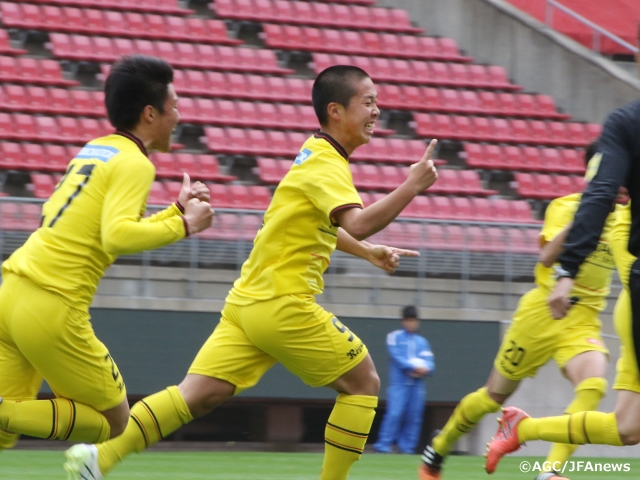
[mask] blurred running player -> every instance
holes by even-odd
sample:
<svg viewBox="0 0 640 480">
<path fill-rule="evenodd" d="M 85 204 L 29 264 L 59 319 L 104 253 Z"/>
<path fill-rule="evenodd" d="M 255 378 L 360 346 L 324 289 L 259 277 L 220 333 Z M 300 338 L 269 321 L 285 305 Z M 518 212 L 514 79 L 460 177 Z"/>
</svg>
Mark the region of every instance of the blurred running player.
<svg viewBox="0 0 640 480">
<path fill-rule="evenodd" d="M 614 265 L 607 238 L 608 229 L 616 214 L 611 214 L 597 249 L 581 269 L 572 294 L 578 302 L 565 322 L 557 322 L 553 317 L 546 300 L 555 284 L 554 265 L 561 251 L 582 195 L 577 193 L 555 199 L 548 206 L 540 236 L 540 260 L 535 269 L 536 287 L 522 297 L 494 361 L 494 367 L 485 386 L 463 398 L 443 429 L 424 450 L 419 473 L 421 480 L 433 480 L 441 478 L 442 463 L 456 441 L 471 430 L 486 414 L 495 412 L 512 394 L 524 378 L 535 376 L 539 368 L 553 358 L 564 375 L 573 384 L 575 391 L 574 399 L 564 412 L 568 414 L 584 410 L 595 410 L 607 389 L 606 372 L 608 352 L 601 338 L 601 323 L 598 316 L 605 306 Z M 556 443 L 551 450 L 544 465 L 555 466 L 562 465 L 578 447 Z M 551 470 L 539 474 L 535 480 L 563 480 Z M 590 145 L 585 154 L 585 162 L 589 162 L 595 152 L 595 145 Z M 625 191 L 620 191 L 620 202 L 627 202 Z M 586 180 L 590 179 L 591 170 L 588 166 Z"/>
</svg>

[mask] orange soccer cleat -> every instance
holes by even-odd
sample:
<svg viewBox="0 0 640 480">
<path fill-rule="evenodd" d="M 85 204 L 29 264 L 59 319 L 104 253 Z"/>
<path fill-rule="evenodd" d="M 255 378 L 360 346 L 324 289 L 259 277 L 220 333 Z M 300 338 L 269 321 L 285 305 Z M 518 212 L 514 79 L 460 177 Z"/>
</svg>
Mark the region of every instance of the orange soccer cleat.
<svg viewBox="0 0 640 480">
<path fill-rule="evenodd" d="M 500 459 L 505 455 L 517 451 L 520 447 L 520 443 L 518 438 L 517 427 L 520 421 L 530 416 L 520 409 L 515 407 L 507 407 L 503 409 L 503 414 L 502 418 L 498 420 L 499 426 L 498 430 L 495 436 L 488 445 L 487 451 L 485 455 L 486 459 L 485 470 L 490 474 L 494 472 Z"/>
</svg>

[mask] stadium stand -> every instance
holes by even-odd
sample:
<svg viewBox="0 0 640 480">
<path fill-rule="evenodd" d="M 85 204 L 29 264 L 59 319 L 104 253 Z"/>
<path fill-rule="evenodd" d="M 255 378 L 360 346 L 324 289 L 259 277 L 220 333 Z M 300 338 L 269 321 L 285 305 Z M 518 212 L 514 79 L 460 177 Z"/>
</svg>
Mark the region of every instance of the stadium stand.
<svg viewBox="0 0 640 480">
<path fill-rule="evenodd" d="M 634 0 L 608 0 L 605 8 L 598 2 L 591 2 L 579 0 L 562 0 L 561 4 L 592 22 L 621 38 L 631 45 L 635 45 L 637 36 L 637 25 L 640 18 L 640 4 Z M 562 33 L 574 39 L 589 48 L 593 48 L 593 30 L 586 25 L 558 9 L 554 9 L 552 15 L 552 27 Z M 546 0 L 507 0 L 513 5 L 539 20 L 544 22 L 546 18 Z M 606 54 L 632 54 L 627 49 L 603 36 L 600 40 L 600 52 Z"/>
<path fill-rule="evenodd" d="M 314 2 L 279 0 L 218 0 L 209 5 L 217 18 L 205 18 L 171 0 L 132 2 L 128 0 L 33 0 L 29 2 L 0 2 L 3 26 L 13 32 L 44 32 L 49 40 L 46 44 L 55 60 L 26 56 L 26 50 L 16 49 L 5 29 L 0 32 L 0 167 L 8 172 L 30 172 L 32 196 L 46 199 L 75 151 L 88 139 L 110 132 L 103 105 L 103 93 L 93 87 L 80 86 L 74 65 L 95 65 L 99 70 L 96 80 L 105 81 L 110 63 L 122 55 L 137 52 L 160 56 L 173 64 L 182 123 L 200 135 L 200 149 L 152 155 L 157 177 L 148 204 L 168 204 L 175 197 L 183 171 L 210 184 L 216 208 L 264 210 L 274 188 L 290 166 L 292 156 L 318 124 L 309 101 L 313 74 L 331 65 L 348 63 L 364 67 L 376 81 L 384 123 L 391 117 L 400 130 L 377 127 L 377 137 L 354 153 L 350 160 L 355 182 L 366 205 L 402 183 L 408 166 L 423 155 L 427 139 L 436 137 L 450 144 L 455 167 L 438 158 L 441 178 L 427 193 L 416 198 L 402 214 L 403 218 L 436 221 L 536 224 L 541 203 L 562 192 L 582 189 L 581 176 L 584 171 L 581 148 L 599 134 L 599 126 L 569 120 L 570 116 L 557 110 L 554 100 L 548 95 L 526 92 L 510 81 L 503 67 L 476 64 L 460 51 L 454 39 L 425 36 L 423 30 L 413 25 L 404 9 L 372 7 L 372 1 Z M 499 251 L 510 238 L 521 252 L 534 253 L 525 229 L 513 228 L 513 232 L 498 228 L 429 225 L 430 237 L 443 239 L 443 249 L 461 249 L 471 241 L 474 251 Z M 220 232 L 203 234 L 201 238 L 251 239 L 237 216 L 225 213 L 218 224 Z M 412 224 L 391 227 L 385 238 L 398 238 L 405 246 L 420 246 L 422 231 Z M 258 43 L 237 36 L 248 21 L 259 29 Z M 498 171 L 508 176 L 498 188 L 490 188 L 487 181 Z M 287 64 L 295 51 L 312 72 Z M 253 159 L 255 167 L 247 169 L 234 161 L 237 157 Z"/>
<path fill-rule="evenodd" d="M 232 45 L 241 44 L 241 40 L 228 38 L 225 24 L 220 20 L 192 18 L 144 13 L 109 11 L 96 9 L 13 3 L 3 2 L 0 6 L 0 13 L 4 26 L 9 27 L 56 32 L 66 32 L 159 40 L 168 40 Z M 108 46 L 106 42 L 100 44 L 101 47 Z"/>
</svg>

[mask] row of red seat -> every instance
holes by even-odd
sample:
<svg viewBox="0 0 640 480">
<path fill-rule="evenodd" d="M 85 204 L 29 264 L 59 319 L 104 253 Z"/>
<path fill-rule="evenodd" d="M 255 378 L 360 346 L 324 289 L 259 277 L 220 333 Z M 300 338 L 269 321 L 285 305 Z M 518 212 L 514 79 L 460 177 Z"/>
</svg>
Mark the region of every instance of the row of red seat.
<svg viewBox="0 0 640 480">
<path fill-rule="evenodd" d="M 182 179 L 184 171 L 191 176 L 192 181 L 208 181 L 229 182 L 237 180 L 237 177 L 221 173 L 218 162 L 215 156 L 204 154 L 182 153 L 160 153 L 156 152 L 151 154 L 150 158 L 156 167 L 156 178 L 177 178 Z"/>
<path fill-rule="evenodd" d="M 236 155 L 253 155 L 271 157 L 284 157 L 293 159 L 299 151 L 302 145 L 309 137 L 309 133 L 233 128 L 208 127 L 204 129 L 205 136 L 202 140 L 210 151 L 216 153 Z M 426 144 L 420 140 L 411 140 L 395 138 L 384 138 L 374 137 L 370 143 L 359 148 L 350 156 L 351 160 L 363 162 L 408 163 L 415 163 L 420 160 L 426 148 Z M 436 160 L 436 164 L 445 163 L 440 160 Z"/>
<path fill-rule="evenodd" d="M 334 54 L 314 53 L 311 67 L 318 75 L 322 70 L 334 65 L 355 65 L 366 71 L 374 81 L 379 82 L 448 86 L 466 88 L 509 90 L 522 90 L 521 86 L 510 83 L 503 67 L 468 64 L 433 62 L 418 60 L 391 59 L 378 57 L 352 56 Z"/>
<path fill-rule="evenodd" d="M 516 188 L 518 193 L 521 197 L 539 199 L 552 199 L 563 196 L 582 191 L 584 188 L 584 178 L 579 176 L 548 175 L 544 174 L 515 173 Z"/>
<path fill-rule="evenodd" d="M 193 70 L 174 70 L 174 85 L 179 95 L 193 95 L 207 97 L 224 97 L 241 99 L 275 101 L 299 103 L 310 103 L 313 80 L 305 79 L 248 74 Z M 104 67 L 103 72 L 108 71 Z"/>
<path fill-rule="evenodd" d="M 553 100 L 550 96 L 487 91 L 459 90 L 407 85 L 381 84 L 376 86 L 378 93 L 378 104 L 382 108 L 479 114 L 504 116 L 567 119 L 570 115 L 558 113 Z M 309 102 L 313 80 L 237 73 L 210 72 L 198 70 L 174 70 L 174 84 L 179 95 L 194 95 L 208 97 L 222 97 L 302 103 Z M 102 65 L 103 78 L 108 75 L 109 65 Z"/>
<path fill-rule="evenodd" d="M 492 170 L 506 170 L 538 172 L 550 172 L 583 174 L 585 170 L 584 151 L 573 149 L 543 148 L 531 146 L 522 147 L 510 145 L 506 146 L 465 143 L 459 155 L 464 159 L 469 167 L 474 168 Z"/>
<path fill-rule="evenodd" d="M 311 105 L 301 105 L 245 102 L 241 101 L 204 99 L 187 97 L 179 100 L 179 106 L 182 122 L 199 124 L 265 128 L 306 131 L 310 132 L 319 129 L 319 124 L 314 110 Z M 376 135 L 389 135 L 395 133 L 392 129 L 376 128 Z"/>
<path fill-rule="evenodd" d="M 371 190 L 392 190 L 398 187 L 406 178 L 408 174 L 408 168 L 389 165 L 380 165 L 351 163 L 350 166 L 355 186 L 360 189 Z M 454 194 L 488 196 L 497 194 L 496 190 L 488 190 L 483 188 L 480 183 L 480 179 L 477 172 L 469 170 L 440 169 L 438 181 L 429 189 L 429 193 L 438 194 Z M 260 180 L 264 183 L 275 184 L 279 183 L 289 169 L 292 163 L 290 160 L 277 160 L 261 157 L 257 161 Z"/>
<path fill-rule="evenodd" d="M 538 230 L 527 228 L 507 228 L 435 224 L 403 223 L 398 222 L 391 224 L 379 233 L 372 237 L 371 241 L 403 248 L 422 249 L 440 251 L 469 251 L 474 253 L 517 254 L 529 254 L 534 255 L 539 253 Z"/>
<path fill-rule="evenodd" d="M 194 10 L 186 9 L 180 7 L 177 0 L 136 0 L 134 3 L 130 0 L 30 0 L 30 3 L 50 5 L 73 6 L 83 8 L 90 8 L 109 9 L 127 11 L 136 11 L 154 13 L 170 14 L 189 15 L 195 13 Z M 22 3 L 22 0 L 15 0 L 14 3 Z"/>
<path fill-rule="evenodd" d="M 225 24 L 222 20 L 195 18 L 127 12 L 110 11 L 69 7 L 43 6 L 32 4 L 21 4 L 2 2 L 0 8 L 4 27 L 55 32 L 65 32 L 95 35 L 114 36 L 150 39 L 234 45 L 244 43 L 240 40 L 229 38 Z"/>
<path fill-rule="evenodd" d="M 380 84 L 375 86 L 378 92 L 378 105 L 382 108 L 400 109 L 404 110 L 488 115 L 558 119 L 567 119 L 571 116 L 557 112 L 553 98 L 547 95 L 518 94 L 502 92 L 463 90 L 403 85 Z"/>
<path fill-rule="evenodd" d="M 354 183 L 357 188 L 372 190 L 393 190 L 406 180 L 409 171 L 408 167 L 399 167 L 387 165 L 381 166 L 370 164 L 350 164 Z M 439 169 L 438 174 L 438 181 L 428 189 L 428 193 L 433 194 L 467 195 L 472 196 L 486 196 L 496 195 L 498 191 L 486 189 L 482 187 L 478 173 L 472 170 Z"/>
<path fill-rule="evenodd" d="M 454 39 L 425 37 L 410 35 L 400 35 L 389 33 L 346 31 L 332 29 L 271 24 L 262 24 L 265 44 L 269 47 L 277 49 L 348 54 L 353 55 L 361 55 L 460 62 L 469 62 L 473 58 L 460 55 L 457 44 Z"/>
<path fill-rule="evenodd" d="M 61 173 L 65 171 L 69 162 L 79 151 L 79 146 L 70 146 L 46 144 L 28 143 L 0 142 L 0 169 L 9 170 L 20 170 Z M 217 160 L 213 155 L 186 153 L 153 153 L 150 158 L 156 167 L 156 178 L 182 178 L 183 172 L 189 173 L 195 180 L 228 182 L 236 180 L 236 176 L 221 174 Z"/>
<path fill-rule="evenodd" d="M 496 115 L 553 118 L 564 118 L 568 116 L 556 113 L 551 96 L 482 92 L 389 85 L 379 85 L 379 103 L 380 108 L 410 107 L 414 110 L 439 111 Z M 253 104 L 246 102 L 215 101 L 201 98 L 182 98 L 178 104 L 184 122 L 252 126 L 306 130 L 315 128 L 316 120 L 311 106 L 295 107 L 291 105 Z M 0 110 L 11 111 L 105 117 L 103 91 L 74 90 L 17 85 L 0 86 Z M 247 96 L 264 97 L 268 100 L 283 99 L 303 103 L 309 103 L 311 86 L 307 80 L 252 75 L 247 78 L 242 74 L 225 74 L 214 72 L 190 71 L 199 74 L 190 76 L 200 80 L 196 90 L 205 91 L 206 80 L 219 81 L 221 86 L 208 91 L 209 96 L 232 96 L 236 93 Z M 181 71 L 175 71 L 180 73 L 176 88 L 179 94 L 187 80 Z M 400 106 L 395 100 L 401 92 L 407 92 Z M 240 90 L 251 82 L 257 87 L 253 91 Z M 281 87 L 274 92 L 267 91 L 272 85 Z M 484 99 L 488 108 L 478 106 Z M 304 125 L 298 124 L 298 118 L 305 119 Z M 228 91 L 220 91 L 228 87 Z"/>
<path fill-rule="evenodd" d="M 106 119 L 99 120 L 90 118 L 34 116 L 33 115 L 0 113 L 0 139 L 22 141 L 45 142 L 68 144 L 83 144 L 91 139 L 111 133 L 114 129 Z"/>
<path fill-rule="evenodd" d="M 245 185 L 235 185 L 207 184 L 211 194 L 211 205 L 215 208 L 229 208 L 255 210 L 266 210 L 271 199 L 271 194 L 268 188 L 264 186 L 254 185 L 249 186 Z M 178 197 L 182 185 L 181 182 L 163 182 L 155 181 L 152 186 L 147 203 L 150 205 L 167 205 L 175 201 Z"/>
<path fill-rule="evenodd" d="M 601 126 L 596 124 L 585 124 L 574 122 L 565 122 L 517 119 L 494 118 L 467 116 L 452 116 L 441 114 L 435 114 L 413 113 L 415 129 L 418 135 L 429 138 L 437 138 L 457 140 L 471 140 L 491 142 L 550 145 L 561 146 L 572 146 L 583 147 L 600 136 Z"/>
<path fill-rule="evenodd" d="M 219 18 L 260 22 L 270 22 L 352 29 L 374 30 L 413 33 L 423 33 L 422 29 L 413 26 L 407 12 L 401 9 L 376 8 L 353 5 L 340 5 L 336 4 L 304 1 L 270 0 L 217 0 L 210 6 Z"/>
<path fill-rule="evenodd" d="M 73 90 L 61 88 L 48 88 L 37 86 L 5 85 L 0 87 L 0 110 L 9 111 L 49 114 L 78 115 L 104 118 L 106 113 L 104 105 L 104 95 L 103 91 L 79 90 Z"/>
<path fill-rule="evenodd" d="M 0 229 L 13 231 L 32 232 L 36 230 L 40 225 L 42 214 L 42 205 L 39 203 L 20 203 L 0 202 Z"/>
<path fill-rule="evenodd" d="M 26 143 L 0 142 L 0 169 L 9 170 L 24 170 L 48 172 L 64 172 L 70 160 L 79 152 L 79 146 L 72 146 Z"/>
<path fill-rule="evenodd" d="M 37 84 L 59 86 L 74 86 L 79 85 L 78 81 L 65 79 L 59 62 L 49 59 L 39 59 L 23 57 L 16 58 L 4 56 L 0 56 L 0 82 L 9 82 L 29 84 Z"/>
<path fill-rule="evenodd" d="M 5 55 L 21 55 L 27 53 L 27 50 L 13 48 L 10 43 L 10 39 L 7 30 L 0 30 L 0 54 Z"/>
<path fill-rule="evenodd" d="M 160 57 L 168 61 L 175 67 L 278 74 L 285 74 L 294 73 L 293 70 L 280 68 L 274 51 L 265 49 L 244 48 L 175 42 L 140 40 L 133 40 L 126 38 L 113 38 L 94 36 L 71 35 L 59 33 L 50 33 L 52 55 L 61 58 L 81 61 L 112 62 L 123 56 L 137 53 Z"/>
<path fill-rule="evenodd" d="M 531 207 L 526 200 L 509 200 L 497 198 L 467 197 L 456 197 L 424 195 L 418 195 L 404 210 L 399 216 L 405 218 L 417 218 L 445 220 L 516 223 L 538 223 L 533 217 Z M 381 193 L 359 192 L 365 207 L 370 205 L 386 195 Z"/>
</svg>

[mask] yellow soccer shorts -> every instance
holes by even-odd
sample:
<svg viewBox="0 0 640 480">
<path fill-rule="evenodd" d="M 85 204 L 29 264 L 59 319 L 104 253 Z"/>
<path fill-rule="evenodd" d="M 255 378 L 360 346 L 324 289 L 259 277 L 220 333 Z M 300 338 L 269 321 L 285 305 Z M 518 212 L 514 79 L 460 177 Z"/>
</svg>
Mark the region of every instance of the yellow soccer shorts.
<svg viewBox="0 0 640 480">
<path fill-rule="evenodd" d="M 27 400 L 36 398 L 44 377 L 57 396 L 70 399 L 90 406 L 99 411 L 105 411 L 118 405 L 127 397 L 123 380 L 116 365 L 104 344 L 96 338 L 87 312 L 70 307 L 57 295 L 39 287 L 26 278 L 7 272 L 0 287 L 0 378 L 0 396 L 12 400 Z"/>
<path fill-rule="evenodd" d="M 534 289 L 522 296 L 513 318 L 513 322 L 508 329 L 494 361 L 494 367 L 504 377 L 511 380 L 521 380 L 526 377 L 535 376 L 537 370 L 553 358 L 561 370 L 575 356 L 588 351 L 600 351 L 607 355 L 609 353 L 601 337 L 601 324 L 594 309 L 589 307 L 578 305 L 572 306 L 566 318 L 559 320 L 553 319 L 547 300 L 548 293 L 540 289 Z"/>
<path fill-rule="evenodd" d="M 629 293 L 625 287 L 622 291 L 619 297 L 614 310 L 614 319 L 616 331 L 620 339 L 621 344 L 620 349 L 620 357 L 616 366 L 617 371 L 615 381 L 613 387 L 616 390 L 625 390 L 640 393 L 640 380 L 633 341 L 632 330 L 632 314 L 631 303 Z"/>
<path fill-rule="evenodd" d="M 335 317 L 317 304 L 312 295 L 289 295 L 242 306 L 226 303 L 222 313 L 222 318 L 195 358 L 189 370 L 189 374 L 197 374 L 225 380 L 236 386 L 235 395 L 253 386 L 276 361 L 281 363 L 291 372 L 313 387 L 323 386 L 331 383 L 356 366 L 367 356 L 368 351 L 363 342 Z"/>
</svg>

